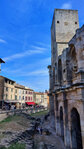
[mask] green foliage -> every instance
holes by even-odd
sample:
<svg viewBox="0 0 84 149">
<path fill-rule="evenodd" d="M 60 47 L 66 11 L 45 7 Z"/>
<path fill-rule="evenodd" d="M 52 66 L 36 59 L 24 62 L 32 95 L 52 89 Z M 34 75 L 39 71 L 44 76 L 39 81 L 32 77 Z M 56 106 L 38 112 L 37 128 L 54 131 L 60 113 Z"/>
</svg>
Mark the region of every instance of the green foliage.
<svg viewBox="0 0 84 149">
<path fill-rule="evenodd" d="M 0 149 L 7 149 L 4 147 L 0 147 Z"/>
<path fill-rule="evenodd" d="M 48 114 L 48 112 L 50 111 L 47 110 L 43 111 L 31 114 L 31 116 L 42 116 Z"/>
<path fill-rule="evenodd" d="M 18 120 L 19 117 L 15 115 L 13 116 L 9 116 L 0 122 L 1 125 L 1 123 L 5 123 L 8 122 L 6 123 L 16 120 Z"/>
<path fill-rule="evenodd" d="M 25 149 L 26 145 L 25 147 L 25 144 L 15 143 L 17 144 L 13 144 L 7 148 L 5 147 L 0 147 L 0 149 Z"/>
<path fill-rule="evenodd" d="M 25 144 L 15 143 L 17 144 L 13 144 L 7 149 L 25 149 Z"/>
</svg>

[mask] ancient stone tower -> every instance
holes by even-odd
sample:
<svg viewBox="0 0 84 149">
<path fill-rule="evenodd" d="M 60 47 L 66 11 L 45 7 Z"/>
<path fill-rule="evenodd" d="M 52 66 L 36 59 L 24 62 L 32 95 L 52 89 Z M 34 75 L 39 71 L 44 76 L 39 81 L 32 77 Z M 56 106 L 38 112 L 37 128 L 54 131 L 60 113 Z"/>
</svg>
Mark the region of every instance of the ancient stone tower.
<svg viewBox="0 0 84 149">
<path fill-rule="evenodd" d="M 78 12 L 77 10 L 71 10 L 59 9 L 55 9 L 52 22 L 51 29 L 51 43 L 52 55 L 54 55 L 54 57 L 52 57 L 52 65 L 54 61 L 55 62 L 56 57 L 58 54 L 58 56 L 62 54 L 63 49 L 64 49 L 68 47 L 68 43 L 75 34 L 76 33 L 76 29 L 80 28 L 79 27 Z"/>
<path fill-rule="evenodd" d="M 75 35 L 76 31 L 79 27 L 78 11 L 77 10 L 73 10 L 59 9 L 55 9 L 54 12 L 51 28 L 51 66 L 49 66 L 50 83 L 50 90 L 52 91 L 55 87 L 59 86 L 58 79 L 58 59 L 59 55 L 61 55 L 63 50 L 67 48 L 68 47 L 68 43 L 72 38 Z M 53 96 L 51 95 L 49 99 L 50 99 L 51 110 L 53 114 L 53 109 L 54 105 L 53 100 Z M 66 59 L 65 60 L 66 62 Z"/>
<path fill-rule="evenodd" d="M 51 61 L 51 65 L 48 66 L 49 70 L 50 86 L 49 92 L 50 112 L 51 116 L 54 116 L 55 122 L 55 126 L 56 130 L 56 134 L 62 137 L 63 140 L 66 147 L 66 148 L 73 149 L 84 149 L 84 25 L 80 28 L 79 29 L 78 12 L 75 10 L 63 10 L 55 9 L 51 29 Z"/>
</svg>

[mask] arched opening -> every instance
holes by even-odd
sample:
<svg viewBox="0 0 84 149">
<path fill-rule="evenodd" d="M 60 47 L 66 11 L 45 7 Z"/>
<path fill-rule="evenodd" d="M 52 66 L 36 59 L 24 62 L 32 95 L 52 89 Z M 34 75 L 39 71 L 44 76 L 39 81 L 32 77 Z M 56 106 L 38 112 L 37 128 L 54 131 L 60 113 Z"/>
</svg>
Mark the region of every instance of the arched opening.
<svg viewBox="0 0 84 149">
<path fill-rule="evenodd" d="M 61 136 L 64 141 L 64 127 L 63 114 L 63 109 L 64 108 L 60 107 L 60 123 L 61 135 Z"/>
<path fill-rule="evenodd" d="M 60 86 L 62 83 L 62 64 L 61 59 L 59 59 L 58 64 L 58 80 Z"/>
<path fill-rule="evenodd" d="M 72 145 L 72 149 L 83 149 L 82 144 L 82 140 L 81 131 L 80 120 L 80 116 L 77 110 L 75 109 L 77 108 L 73 108 L 71 112 L 71 137 Z"/>
<path fill-rule="evenodd" d="M 68 52 L 67 59 L 67 63 L 66 61 L 67 65 L 67 78 L 70 83 L 72 83 L 73 78 L 77 77 L 76 76 L 76 73 L 78 69 L 77 59 L 76 54 L 76 50 L 74 45 L 72 43 L 70 46 L 69 54 Z"/>
<path fill-rule="evenodd" d="M 77 64 L 76 51 L 74 46 L 73 45 L 71 49 L 71 53 L 72 65 L 72 76 L 75 77 L 75 72 L 77 72 L 77 68 L 78 70 L 77 65 Z"/>
</svg>

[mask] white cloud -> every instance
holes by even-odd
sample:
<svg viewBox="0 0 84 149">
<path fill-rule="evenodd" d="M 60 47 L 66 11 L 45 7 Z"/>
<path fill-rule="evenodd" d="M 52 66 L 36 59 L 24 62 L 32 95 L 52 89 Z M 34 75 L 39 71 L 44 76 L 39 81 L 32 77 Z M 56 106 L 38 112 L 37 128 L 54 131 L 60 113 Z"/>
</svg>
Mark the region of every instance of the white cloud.
<svg viewBox="0 0 84 149">
<path fill-rule="evenodd" d="M 32 80 L 28 80 L 27 78 L 21 81 L 22 80 L 18 80 L 18 83 L 33 89 L 36 91 L 42 91 L 42 92 L 46 90 L 46 89 L 49 90 L 49 77 L 48 76 L 44 77 L 44 76 L 40 78 L 37 78 L 36 80 L 36 78 Z M 44 82 L 45 82 L 45 83 L 44 84 Z"/>
<path fill-rule="evenodd" d="M 8 43 L 6 41 L 0 38 L 0 43 Z"/>
<path fill-rule="evenodd" d="M 38 76 L 36 77 L 41 76 L 47 76 L 48 74 L 48 69 L 46 68 L 42 68 L 44 69 L 33 70 L 35 71 L 24 70 L 24 71 L 21 69 L 14 70 L 4 69 L 3 72 L 17 76 L 21 77 L 34 76 Z"/>
<path fill-rule="evenodd" d="M 62 9 L 71 9 L 72 7 L 71 3 L 64 3 L 61 8 Z"/>
<path fill-rule="evenodd" d="M 29 74 L 25 74 L 23 75 L 30 76 L 36 76 L 41 75 L 39 76 L 44 76 L 48 75 L 48 70 L 46 69 L 38 69 L 40 70 L 36 70 L 28 73 Z"/>
<path fill-rule="evenodd" d="M 18 76 L 21 77 L 25 77 L 30 76 L 28 77 L 33 76 L 37 77 L 42 76 L 48 76 L 48 71 L 47 67 L 50 63 L 51 62 L 51 58 L 50 57 L 46 57 L 48 58 L 45 58 L 36 62 L 31 64 L 27 64 L 25 67 L 24 64 L 20 66 L 21 65 L 17 66 L 17 68 L 12 67 L 9 69 L 10 68 L 3 69 L 3 72 L 9 75 L 15 76 L 18 77 Z M 37 67 L 38 65 L 38 69 Z M 37 69 L 34 69 L 35 68 Z"/>
<path fill-rule="evenodd" d="M 33 48 L 41 51 L 45 51 L 47 48 L 36 46 L 32 46 Z"/>
<path fill-rule="evenodd" d="M 8 68 L 4 68 L 2 71 L 2 73 L 6 74 L 6 76 L 11 76 L 14 78 L 12 79 L 19 83 L 29 87 L 37 91 L 45 91 L 43 90 L 48 89 L 49 85 L 49 75 L 47 67 L 49 63 L 50 64 L 51 59 L 52 58 L 48 57 L 41 60 L 38 60 L 38 61 L 32 64 L 27 64 L 26 66 L 22 65 L 16 68 L 18 69 L 13 68 L 15 67 Z M 18 78 L 20 79 L 21 77 L 21 80 L 18 80 Z M 31 68 L 30 66 L 32 66 L 32 70 Z M 37 67 L 38 65 L 38 69 Z"/>
<path fill-rule="evenodd" d="M 30 55 L 43 53 L 45 51 L 41 48 L 40 48 L 36 50 L 28 50 L 24 52 L 15 54 L 8 57 L 4 57 L 4 59 L 3 57 L 4 61 L 9 61 L 19 58 L 25 57 Z"/>
<path fill-rule="evenodd" d="M 52 46 L 45 43 L 40 42 L 36 42 L 36 44 L 38 44 L 42 46 L 44 46 L 48 48 L 52 48 L 50 47 Z"/>
</svg>

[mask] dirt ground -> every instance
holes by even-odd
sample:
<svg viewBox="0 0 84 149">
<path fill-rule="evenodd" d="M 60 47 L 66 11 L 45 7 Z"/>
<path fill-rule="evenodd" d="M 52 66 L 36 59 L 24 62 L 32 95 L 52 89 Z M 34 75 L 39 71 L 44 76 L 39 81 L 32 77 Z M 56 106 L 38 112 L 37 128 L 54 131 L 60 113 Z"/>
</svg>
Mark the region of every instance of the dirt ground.
<svg viewBox="0 0 84 149">
<path fill-rule="evenodd" d="M 18 131 L 18 132 L 26 130 L 29 126 L 30 128 L 30 121 L 27 120 L 26 117 L 22 116 L 15 116 L 9 121 L 5 121 L 4 123 L 4 121 L 0 123 L 0 132 L 5 131 Z"/>
<path fill-rule="evenodd" d="M 42 122 L 40 126 L 38 127 L 42 127 L 43 131 L 42 135 L 39 133 L 34 136 L 34 141 L 36 145 L 36 149 L 44 148 L 47 149 L 45 148 L 54 149 L 65 149 L 65 148 L 64 144 L 62 140 L 58 135 L 57 137 L 55 129 L 54 125 L 55 127 L 54 122 L 54 117 L 48 117 L 48 119 L 47 120 L 43 120 L 43 119 L 42 117 Z M 46 129 L 51 133 L 48 135 L 46 135 L 45 131 Z"/>
<path fill-rule="evenodd" d="M 37 120 L 37 118 L 40 118 L 41 121 L 40 122 L 39 128 L 41 128 L 42 126 L 43 132 L 41 136 L 41 133 L 38 133 L 34 134 L 34 138 L 32 139 L 35 139 L 30 141 L 30 140 L 29 138 L 29 143 L 27 149 L 42 149 L 46 149 L 47 146 L 47 149 L 65 149 L 64 144 L 61 138 L 57 136 L 56 135 L 55 129 L 54 126 L 55 126 L 54 123 L 54 118 L 49 116 L 47 120 L 45 120 L 44 115 L 35 115 Z M 26 130 L 31 129 L 32 123 L 33 122 L 35 123 L 35 119 L 34 122 L 32 119 L 28 119 L 26 116 L 22 115 L 16 115 L 12 117 L 10 117 L 1 122 L 0 123 L 0 146 L 2 145 L 3 147 L 3 145 L 7 147 L 8 147 L 8 146 L 12 140 L 14 140 L 19 136 L 17 135 L 22 136 L 22 132 L 23 134 Z M 25 139 L 25 137 L 24 134 L 22 140 L 21 138 L 21 143 L 24 139 L 26 144 L 27 142 L 28 144 L 28 139 Z M 51 133 L 48 136 L 45 132 L 45 128 L 46 129 Z M 32 148 L 32 141 L 34 141 L 36 147 L 34 148 Z M 30 148 L 29 147 L 30 145 Z"/>
<path fill-rule="evenodd" d="M 0 123 L 0 146 L 3 146 L 8 147 L 8 146 L 10 142 L 18 137 L 18 135 L 22 135 L 20 134 L 25 131 L 29 128 L 30 128 L 31 124 L 31 121 L 26 118 L 25 116 L 21 115 L 17 116 L 19 115 L 14 115 L 16 116 L 9 117 L 4 120 L 1 122 Z"/>
<path fill-rule="evenodd" d="M 65 149 L 64 145 L 60 138 L 54 135 L 47 136 L 45 135 L 35 135 L 34 139 L 35 137 L 35 141 L 38 145 L 38 146 L 42 143 L 48 145 L 46 146 L 51 146 L 52 149 L 52 146 L 56 148 L 54 149 Z M 38 141 L 39 139 L 39 143 Z"/>
</svg>

